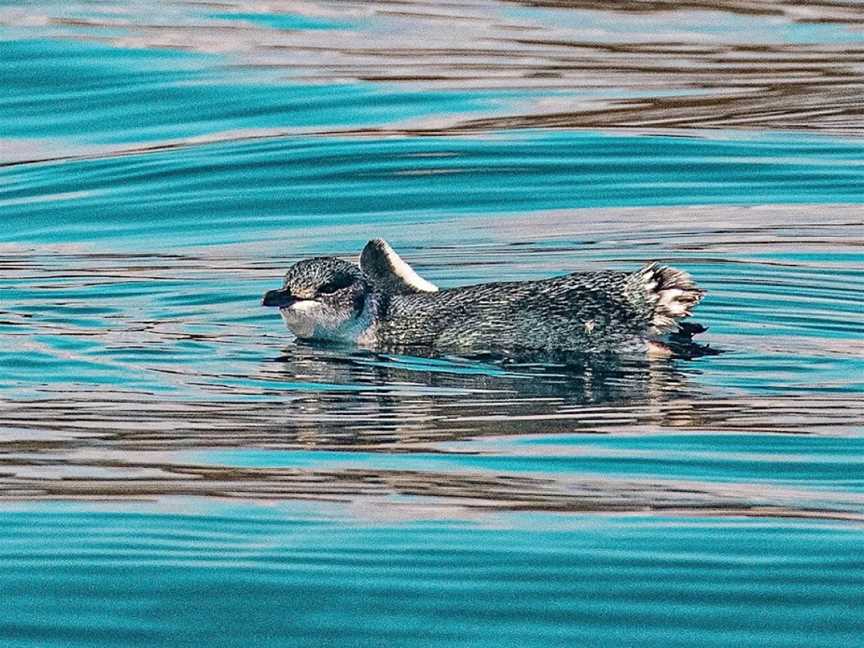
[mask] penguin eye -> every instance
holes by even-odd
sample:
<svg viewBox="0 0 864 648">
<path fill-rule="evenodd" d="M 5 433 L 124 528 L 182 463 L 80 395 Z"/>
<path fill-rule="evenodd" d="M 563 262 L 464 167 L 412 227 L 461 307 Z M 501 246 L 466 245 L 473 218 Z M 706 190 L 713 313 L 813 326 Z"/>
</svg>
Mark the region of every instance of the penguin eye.
<svg viewBox="0 0 864 648">
<path fill-rule="evenodd" d="M 318 294 L 331 294 L 348 287 L 352 282 L 352 278 L 345 276 L 339 277 L 319 287 L 317 291 Z"/>
</svg>

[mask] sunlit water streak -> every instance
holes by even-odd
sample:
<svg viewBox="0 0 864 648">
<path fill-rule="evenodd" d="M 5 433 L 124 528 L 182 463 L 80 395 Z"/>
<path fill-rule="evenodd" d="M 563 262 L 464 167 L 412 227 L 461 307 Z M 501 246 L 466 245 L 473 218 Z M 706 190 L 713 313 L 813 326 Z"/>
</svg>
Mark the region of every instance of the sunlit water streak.
<svg viewBox="0 0 864 648">
<path fill-rule="evenodd" d="M 289 5 L 231 0 L 220 3 L 0 3 L 0 210 L 0 501 L 0 642 L 9 646 L 142 645 L 544 645 L 855 646 L 861 634 L 861 523 L 864 516 L 864 149 L 860 143 L 861 21 L 850 3 L 720 2 L 712 12 L 683 3 L 510 2 L 434 3 L 296 2 Z M 297 343 L 260 301 L 292 261 L 320 253 L 353 258 L 371 236 L 385 236 L 426 277 L 442 286 L 546 277 L 575 270 L 632 269 L 654 258 L 689 270 L 709 292 L 697 313 L 715 355 L 668 362 L 634 358 L 580 364 L 400 355 Z"/>
</svg>

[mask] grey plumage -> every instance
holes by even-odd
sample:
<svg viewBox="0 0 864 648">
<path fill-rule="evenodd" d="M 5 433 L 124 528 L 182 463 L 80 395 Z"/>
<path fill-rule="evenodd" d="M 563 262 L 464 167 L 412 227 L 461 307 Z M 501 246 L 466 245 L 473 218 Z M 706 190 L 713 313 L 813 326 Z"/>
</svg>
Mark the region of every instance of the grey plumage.
<svg viewBox="0 0 864 648">
<path fill-rule="evenodd" d="M 292 295 L 286 310 L 298 310 L 298 302 L 315 302 L 315 306 L 304 306 L 305 312 L 321 311 L 322 326 L 296 327 L 285 317 L 290 328 L 303 337 L 350 339 L 375 348 L 427 347 L 458 351 L 535 350 L 539 351 L 589 353 L 645 349 L 648 343 L 661 341 L 665 335 L 678 329 L 677 320 L 689 315 L 704 294 L 684 272 L 654 263 L 632 273 L 614 271 L 584 272 L 537 281 L 491 283 L 439 290 L 412 271 L 384 241 L 376 240 L 369 243 L 361 256 L 361 268 L 344 261 L 327 257 L 298 262 L 287 272 L 284 289 L 265 295 L 265 305 L 281 305 L 284 318 L 286 309 L 274 295 Z"/>
</svg>

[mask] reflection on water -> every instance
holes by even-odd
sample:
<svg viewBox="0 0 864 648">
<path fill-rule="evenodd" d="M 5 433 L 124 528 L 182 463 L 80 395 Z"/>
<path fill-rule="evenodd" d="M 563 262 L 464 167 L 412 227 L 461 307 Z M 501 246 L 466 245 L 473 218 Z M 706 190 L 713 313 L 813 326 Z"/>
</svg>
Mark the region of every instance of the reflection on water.
<svg viewBox="0 0 864 648">
<path fill-rule="evenodd" d="M 0 104 L 5 162 L 154 150 L 209 142 L 357 132 L 373 136 L 487 133 L 504 129 L 610 129 L 678 134 L 709 129 L 781 129 L 857 135 L 861 132 L 862 33 L 859 8 L 846 2 L 821 2 L 816 9 L 793 2 L 713 2 L 710 12 L 698 3 L 531 3 L 485 0 L 469 3 L 294 2 L 284 5 L 247 0 L 210 3 L 53 2 L 45 0 L 20 7 L 13 3 L 0 7 L 4 55 L 0 63 L 8 87 Z M 66 101 L 61 115 L 55 109 L 57 100 Z"/>
<path fill-rule="evenodd" d="M 66 2 L 0 3 L 0 394 L 0 643 L 17 646 L 218 645 L 422 645 L 857 646 L 862 632 L 860 538 L 864 504 L 864 150 L 861 145 L 861 11 L 854 2 L 717 2 L 304 2 Z M 423 275 L 440 286 L 546 277 L 577 270 L 632 270 L 653 259 L 687 269 L 708 292 L 695 317 L 709 329 L 699 340 L 724 352 L 671 360 L 430 357 L 298 344 L 259 299 L 292 262 L 318 253 L 353 258 L 370 237 L 386 237 Z"/>
<path fill-rule="evenodd" d="M 0 488 L 4 498 L 87 498 L 192 495 L 262 499 L 310 499 L 348 502 L 366 498 L 423 516 L 427 508 L 622 512 L 647 510 L 694 514 L 858 518 L 864 511 L 863 478 L 843 472 L 861 467 L 857 440 L 837 445 L 836 431 L 858 429 L 864 410 L 856 399 L 808 399 L 805 410 L 798 398 L 736 398 L 710 393 L 669 362 L 592 363 L 582 367 L 477 364 L 463 360 L 402 357 L 293 345 L 282 355 L 265 361 L 254 376 L 256 387 L 252 401 L 235 400 L 245 391 L 225 386 L 219 400 L 167 402 L 108 392 L 94 400 L 94 393 L 7 403 L 0 420 L 8 431 Z M 582 447 L 514 445 L 508 439 L 577 434 L 612 435 L 608 450 L 586 438 Z M 817 435 L 816 418 L 830 436 L 790 448 L 779 438 L 754 450 L 749 437 L 727 436 L 742 431 Z M 671 433 L 703 435 L 717 444 L 695 449 L 675 437 L 647 456 L 630 437 Z M 823 477 L 815 465 L 791 474 L 778 466 L 818 461 L 824 445 L 831 468 Z M 767 482 L 758 476 L 767 468 L 776 476 Z M 240 376 L 224 375 L 222 380 L 240 385 Z M 428 501 L 398 502 L 409 495 Z"/>
</svg>

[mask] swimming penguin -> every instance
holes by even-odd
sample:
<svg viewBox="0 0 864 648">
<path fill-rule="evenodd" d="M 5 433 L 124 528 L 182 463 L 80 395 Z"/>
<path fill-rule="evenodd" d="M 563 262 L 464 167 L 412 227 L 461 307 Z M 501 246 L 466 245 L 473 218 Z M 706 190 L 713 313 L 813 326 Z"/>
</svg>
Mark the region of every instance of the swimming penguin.
<svg viewBox="0 0 864 648">
<path fill-rule="evenodd" d="M 536 281 L 500 282 L 441 289 L 418 275 L 384 240 L 374 239 L 364 247 L 358 265 L 333 257 L 317 257 L 297 262 L 286 272 L 283 288 L 265 293 L 262 305 L 279 308 L 286 325 L 298 338 L 351 342 L 374 349 L 420 347 L 459 352 L 533 351 L 548 352 L 601 353 L 624 351 L 646 351 L 653 355 L 672 355 L 670 340 L 687 338 L 706 329 L 698 325 L 678 322 L 689 315 L 705 294 L 685 272 L 653 262 L 632 273 L 613 271 L 582 272 Z"/>
</svg>

